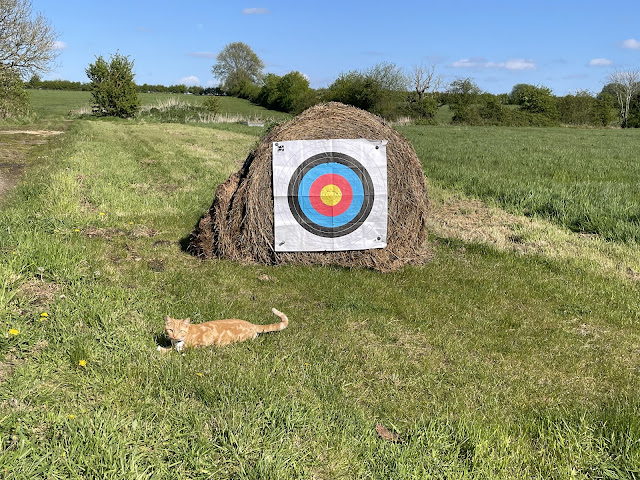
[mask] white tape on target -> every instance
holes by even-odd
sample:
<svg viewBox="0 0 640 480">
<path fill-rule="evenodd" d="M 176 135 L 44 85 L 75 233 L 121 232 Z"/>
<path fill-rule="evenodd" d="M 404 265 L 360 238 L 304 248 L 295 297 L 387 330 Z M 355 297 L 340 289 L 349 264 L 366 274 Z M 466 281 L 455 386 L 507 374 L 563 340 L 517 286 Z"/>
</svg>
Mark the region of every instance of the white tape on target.
<svg viewBox="0 0 640 480">
<path fill-rule="evenodd" d="M 386 140 L 344 139 L 308 140 L 273 142 L 274 234 L 276 251 L 339 251 L 381 248 L 386 247 L 387 227 L 387 181 Z"/>
</svg>

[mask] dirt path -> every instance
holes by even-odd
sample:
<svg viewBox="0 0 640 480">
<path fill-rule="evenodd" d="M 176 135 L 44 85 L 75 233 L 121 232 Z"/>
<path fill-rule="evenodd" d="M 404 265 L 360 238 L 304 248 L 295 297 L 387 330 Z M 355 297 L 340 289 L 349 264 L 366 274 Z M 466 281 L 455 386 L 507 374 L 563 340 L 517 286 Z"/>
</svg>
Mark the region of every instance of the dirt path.
<svg viewBox="0 0 640 480">
<path fill-rule="evenodd" d="M 30 150 L 35 146 L 46 143 L 50 137 L 62 134 L 62 131 L 54 130 L 37 130 L 0 130 L 0 203 L 8 191 L 15 186 L 24 169 L 26 159 Z"/>
</svg>

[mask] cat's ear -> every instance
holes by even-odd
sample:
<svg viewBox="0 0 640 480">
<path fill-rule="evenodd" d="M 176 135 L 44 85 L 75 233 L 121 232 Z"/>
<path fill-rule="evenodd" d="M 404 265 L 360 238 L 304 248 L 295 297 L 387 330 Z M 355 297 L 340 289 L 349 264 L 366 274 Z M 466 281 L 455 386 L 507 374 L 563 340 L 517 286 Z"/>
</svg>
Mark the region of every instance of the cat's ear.
<svg viewBox="0 0 640 480">
<path fill-rule="evenodd" d="M 185 325 L 189 325 L 190 323 L 190 317 L 188 317 L 184 319 L 183 322 Z"/>
<path fill-rule="evenodd" d="M 168 315 L 165 315 L 164 319 L 165 321 L 165 323 L 169 323 L 171 319 Z"/>
</svg>

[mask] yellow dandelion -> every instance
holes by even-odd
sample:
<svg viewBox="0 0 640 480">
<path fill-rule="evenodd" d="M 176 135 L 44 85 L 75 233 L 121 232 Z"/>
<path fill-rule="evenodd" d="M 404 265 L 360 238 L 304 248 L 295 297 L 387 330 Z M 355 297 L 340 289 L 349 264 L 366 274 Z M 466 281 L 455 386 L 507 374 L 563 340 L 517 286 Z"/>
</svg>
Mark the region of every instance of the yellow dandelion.
<svg viewBox="0 0 640 480">
<path fill-rule="evenodd" d="M 75 419 L 75 415 L 71 414 L 70 415 L 69 413 L 68 418 L 72 420 Z"/>
<path fill-rule="evenodd" d="M 48 313 L 46 312 L 42 312 L 40 315 L 41 318 L 45 318 L 48 317 Z"/>
<path fill-rule="evenodd" d="M 195 375 L 199 377 L 203 377 L 203 373 L 199 372 L 196 372 Z"/>
<path fill-rule="evenodd" d="M 81 231 L 77 228 L 73 230 L 75 231 L 73 232 L 77 232 L 76 233 Z"/>
<path fill-rule="evenodd" d="M 105 216 L 106 215 L 105 212 L 100 212 L 99 215 L 101 216 Z"/>
<path fill-rule="evenodd" d="M 12 335 L 18 335 L 19 333 L 20 332 L 16 329 L 12 328 L 13 329 L 9 329 L 8 333 Z"/>
<path fill-rule="evenodd" d="M 78 363 L 78 365 L 82 367 L 86 367 L 87 363 L 87 361 L 83 359 L 81 359 Z"/>
</svg>

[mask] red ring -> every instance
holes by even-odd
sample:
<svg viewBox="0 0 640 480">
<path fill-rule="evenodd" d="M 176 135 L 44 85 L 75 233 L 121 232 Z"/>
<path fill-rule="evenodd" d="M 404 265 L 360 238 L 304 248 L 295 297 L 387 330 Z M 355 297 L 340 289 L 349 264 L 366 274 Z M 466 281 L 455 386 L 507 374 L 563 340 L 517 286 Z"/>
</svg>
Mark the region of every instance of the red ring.
<svg viewBox="0 0 640 480">
<path fill-rule="evenodd" d="M 320 176 L 313 182 L 309 190 L 309 197 L 312 207 L 319 213 L 326 216 L 333 217 L 337 216 L 345 212 L 352 202 L 353 193 L 350 184 L 344 177 L 333 173 L 329 173 Z M 321 189 L 330 184 L 336 185 L 340 190 L 342 194 L 341 200 L 334 206 L 326 205 L 321 199 Z"/>
</svg>

